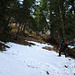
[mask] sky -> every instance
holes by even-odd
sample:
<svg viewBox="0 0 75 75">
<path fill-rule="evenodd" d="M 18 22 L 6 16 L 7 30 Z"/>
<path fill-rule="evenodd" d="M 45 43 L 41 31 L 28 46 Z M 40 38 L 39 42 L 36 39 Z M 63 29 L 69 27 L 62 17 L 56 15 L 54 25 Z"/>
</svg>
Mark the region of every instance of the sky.
<svg viewBox="0 0 75 75">
<path fill-rule="evenodd" d="M 24 0 L 19 0 L 22 5 L 22 1 Z M 41 3 L 36 3 L 38 5 Z M 35 1 L 39 1 L 41 0 L 37 0 Z"/>
<path fill-rule="evenodd" d="M 22 5 L 22 1 L 24 0 L 19 0 Z"/>
</svg>

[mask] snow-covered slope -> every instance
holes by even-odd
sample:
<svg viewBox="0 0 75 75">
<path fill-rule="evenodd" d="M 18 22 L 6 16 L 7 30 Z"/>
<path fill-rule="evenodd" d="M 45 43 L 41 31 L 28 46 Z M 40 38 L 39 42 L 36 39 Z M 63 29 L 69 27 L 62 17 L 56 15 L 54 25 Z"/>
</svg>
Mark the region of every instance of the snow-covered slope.
<svg viewBox="0 0 75 75">
<path fill-rule="evenodd" d="M 69 57 L 65 58 L 65 56 L 63 55 L 60 57 L 58 57 L 58 53 L 54 52 L 55 51 L 50 51 L 43 49 L 42 48 L 42 47 L 47 46 L 51 47 L 52 49 L 53 47 L 53 46 L 45 44 L 41 44 L 36 42 L 30 41 L 27 42 L 31 42 L 37 45 L 30 46 L 32 47 L 22 45 L 9 42 L 10 43 L 6 43 L 6 45 L 10 46 L 10 48 L 7 48 L 7 51 L 1 52 L 0 53 L 0 75 L 75 75 L 75 60 Z"/>
</svg>

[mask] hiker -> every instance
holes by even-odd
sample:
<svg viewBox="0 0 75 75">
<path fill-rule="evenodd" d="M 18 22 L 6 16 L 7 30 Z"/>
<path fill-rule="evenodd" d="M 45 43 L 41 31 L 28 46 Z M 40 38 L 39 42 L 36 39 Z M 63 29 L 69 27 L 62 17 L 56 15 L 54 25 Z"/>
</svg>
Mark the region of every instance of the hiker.
<svg viewBox="0 0 75 75">
<path fill-rule="evenodd" d="M 68 46 L 67 47 L 67 42 L 65 42 L 64 38 L 61 42 L 61 48 L 59 49 L 60 51 L 59 52 L 59 56 L 61 56 L 61 52 L 64 52 L 65 56 L 66 57 L 67 57 L 66 50 L 66 49 Z"/>
</svg>

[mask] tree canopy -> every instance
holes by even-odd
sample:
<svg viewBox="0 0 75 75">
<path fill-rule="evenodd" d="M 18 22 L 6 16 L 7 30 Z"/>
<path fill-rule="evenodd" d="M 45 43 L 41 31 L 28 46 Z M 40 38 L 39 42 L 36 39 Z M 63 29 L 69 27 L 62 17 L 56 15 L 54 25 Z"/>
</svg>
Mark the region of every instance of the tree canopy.
<svg viewBox="0 0 75 75">
<path fill-rule="evenodd" d="M 46 31 L 50 30 L 51 34 L 50 33 L 51 38 L 54 38 L 55 40 L 59 40 L 58 42 L 63 38 L 65 38 L 69 40 L 75 39 L 75 20 L 74 22 L 75 18 L 75 0 L 42 0 L 38 1 L 34 0 L 23 0 L 21 4 L 20 1 L 21 0 L 1 0 L 0 3 L 0 40 L 4 39 L 6 39 L 2 37 L 8 37 L 10 32 L 12 28 L 9 24 L 12 23 L 12 22 L 17 24 L 17 23 L 19 24 L 18 29 L 18 31 L 16 35 L 16 39 L 18 36 L 19 31 L 20 33 L 20 28 L 21 26 L 21 30 L 24 34 L 25 32 L 25 30 L 32 30 L 36 32 L 36 33 L 43 32 L 41 33 L 46 33 Z"/>
</svg>

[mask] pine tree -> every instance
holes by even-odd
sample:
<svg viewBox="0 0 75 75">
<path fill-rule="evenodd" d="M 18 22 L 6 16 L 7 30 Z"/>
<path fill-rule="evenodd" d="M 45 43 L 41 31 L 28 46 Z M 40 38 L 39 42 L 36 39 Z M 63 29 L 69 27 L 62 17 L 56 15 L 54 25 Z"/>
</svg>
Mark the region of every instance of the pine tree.
<svg viewBox="0 0 75 75">
<path fill-rule="evenodd" d="M 4 40 L 2 41 L 7 40 L 8 40 L 8 35 L 11 29 L 11 28 L 12 27 L 8 26 L 9 20 L 8 16 L 9 18 L 10 8 L 10 3 L 14 1 L 15 0 L 11 1 L 13 0 L 8 1 L 10 0 L 1 0 L 0 3 L 0 40 Z"/>
</svg>

